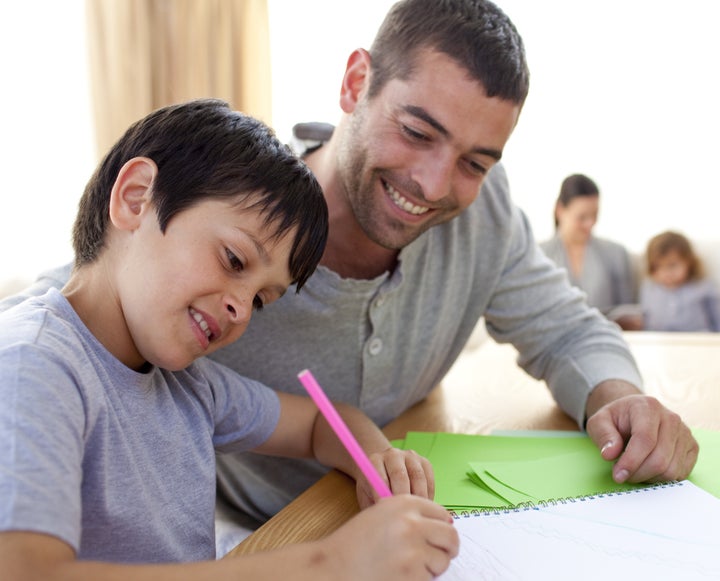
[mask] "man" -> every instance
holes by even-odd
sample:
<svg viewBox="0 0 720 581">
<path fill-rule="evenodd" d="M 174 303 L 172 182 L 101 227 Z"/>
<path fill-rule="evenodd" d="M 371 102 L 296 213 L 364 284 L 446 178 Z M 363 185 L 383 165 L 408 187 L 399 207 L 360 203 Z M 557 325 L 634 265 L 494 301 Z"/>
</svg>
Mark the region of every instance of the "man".
<svg viewBox="0 0 720 581">
<path fill-rule="evenodd" d="M 504 171 L 498 163 L 528 93 L 529 77 L 521 38 L 508 18 L 487 0 L 404 0 L 391 8 L 369 52 L 357 50 L 350 56 L 341 87 L 342 118 L 327 142 L 303 155 L 322 185 L 329 209 L 329 240 L 319 268 L 298 295 L 291 292 L 259 315 L 240 341 L 213 355 L 220 362 L 281 391 L 303 393 L 295 374 L 309 367 L 333 399 L 359 406 L 382 426 L 425 397 L 449 370 L 481 316 L 494 339 L 516 345 L 520 364 L 532 376 L 544 379 L 561 407 L 587 430 L 607 460 L 619 459 L 611 468 L 617 482 L 684 478 L 697 460 L 698 445 L 679 417 L 640 392 L 641 377 L 617 328 L 587 306 L 582 296 L 538 249 L 524 215 L 511 203 Z M 219 459 L 218 482 L 220 500 L 261 521 L 271 516 L 323 473 L 320 467 L 307 462 L 270 459 L 246 454 Z"/>
</svg>

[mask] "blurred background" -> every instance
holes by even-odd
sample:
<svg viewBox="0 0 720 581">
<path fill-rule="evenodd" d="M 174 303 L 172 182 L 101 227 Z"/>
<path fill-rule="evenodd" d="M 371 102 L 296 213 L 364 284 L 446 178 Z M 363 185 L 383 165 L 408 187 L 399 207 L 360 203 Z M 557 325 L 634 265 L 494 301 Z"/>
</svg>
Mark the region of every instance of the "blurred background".
<svg viewBox="0 0 720 581">
<path fill-rule="evenodd" d="M 340 83 L 348 54 L 356 47 L 369 48 L 373 35 L 392 1 L 386 0 L 65 0 L 5 2 L 0 9 L 0 68 L 3 74 L 0 114 L 0 288 L 25 284 L 42 270 L 71 261 L 70 231 L 80 195 L 99 158 L 132 121 L 165 104 L 200 96 L 217 96 L 271 124 L 283 140 L 289 139 L 291 126 L 300 121 L 338 121 Z M 523 35 L 531 71 L 531 92 L 504 158 L 515 201 L 526 211 L 539 240 L 552 235 L 552 209 L 563 177 L 583 172 L 599 183 L 602 209 L 595 233 L 621 242 L 638 255 L 651 235 L 668 228 L 680 230 L 702 246 L 720 246 L 717 222 L 720 190 L 715 172 L 720 126 L 720 83 L 717 72 L 720 38 L 716 31 L 720 6 L 712 1 L 610 0 L 601 3 L 584 0 L 497 0 Z"/>
</svg>

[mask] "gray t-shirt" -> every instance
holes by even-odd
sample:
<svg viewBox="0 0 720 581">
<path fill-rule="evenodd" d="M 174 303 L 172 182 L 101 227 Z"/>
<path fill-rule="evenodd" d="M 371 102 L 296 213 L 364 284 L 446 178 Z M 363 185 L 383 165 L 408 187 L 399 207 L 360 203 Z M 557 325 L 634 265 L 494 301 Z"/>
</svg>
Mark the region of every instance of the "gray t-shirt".
<svg viewBox="0 0 720 581">
<path fill-rule="evenodd" d="M 131 563 L 194 561 L 214 558 L 215 451 L 239 451 L 252 449 L 265 441 L 278 423 L 279 405 L 276 393 L 205 358 L 176 373 L 153 368 L 147 373 L 134 372 L 111 355 L 86 328 L 65 298 L 54 288 L 42 297 L 32 298 L 0 315 L 0 505 L 0 530 L 34 531 L 56 536 L 71 545 L 80 558 Z"/>
</svg>

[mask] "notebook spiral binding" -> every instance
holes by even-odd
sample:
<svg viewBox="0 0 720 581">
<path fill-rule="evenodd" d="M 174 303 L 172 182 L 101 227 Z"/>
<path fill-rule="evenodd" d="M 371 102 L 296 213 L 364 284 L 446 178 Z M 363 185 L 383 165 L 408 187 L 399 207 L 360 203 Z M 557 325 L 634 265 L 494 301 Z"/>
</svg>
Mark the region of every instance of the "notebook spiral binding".
<svg viewBox="0 0 720 581">
<path fill-rule="evenodd" d="M 555 506 L 589 501 L 598 498 L 634 494 L 646 491 L 650 489 L 666 488 L 676 486 L 682 486 L 682 482 L 676 481 L 669 481 L 635 488 L 627 490 L 617 490 L 597 493 L 573 497 L 566 497 L 543 500 L 536 502 L 527 501 L 516 505 L 501 507 L 485 507 L 459 511 L 451 510 L 449 512 L 453 519 L 457 519 L 468 518 L 472 516 L 489 516 L 522 512 Z"/>
</svg>

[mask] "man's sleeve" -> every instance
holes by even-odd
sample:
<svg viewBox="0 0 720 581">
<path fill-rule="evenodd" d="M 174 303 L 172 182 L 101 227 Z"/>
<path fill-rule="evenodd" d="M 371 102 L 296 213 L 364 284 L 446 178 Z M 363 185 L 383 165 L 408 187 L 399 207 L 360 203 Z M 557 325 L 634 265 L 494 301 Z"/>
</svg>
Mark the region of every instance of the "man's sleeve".
<svg viewBox="0 0 720 581">
<path fill-rule="evenodd" d="M 586 401 L 591 390 L 604 380 L 620 379 L 641 387 L 641 379 L 638 369 L 617 325 L 609 321 L 596 309 L 588 307 L 582 292 L 570 285 L 564 270 L 558 268 L 537 246 L 527 219 L 517 207 L 513 209 L 512 239 L 503 270 L 485 315 L 488 331 L 496 341 L 512 343 L 519 351 L 518 364 L 533 377 L 545 380 L 558 404 L 575 419 L 580 427 L 584 426 Z"/>
</svg>

